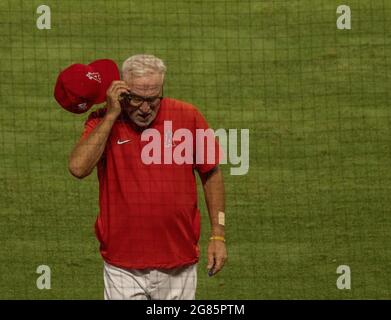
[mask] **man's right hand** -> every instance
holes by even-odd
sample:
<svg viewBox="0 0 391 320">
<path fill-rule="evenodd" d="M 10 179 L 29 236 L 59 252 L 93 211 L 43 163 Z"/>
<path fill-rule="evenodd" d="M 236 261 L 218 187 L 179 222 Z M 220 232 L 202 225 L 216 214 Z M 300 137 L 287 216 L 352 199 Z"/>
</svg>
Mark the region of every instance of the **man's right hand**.
<svg viewBox="0 0 391 320">
<path fill-rule="evenodd" d="M 119 99 L 121 94 L 125 93 L 129 93 L 130 89 L 124 81 L 117 80 L 112 82 L 106 93 L 107 112 L 106 115 L 115 119 L 120 115 L 121 111 L 121 105 Z"/>
</svg>

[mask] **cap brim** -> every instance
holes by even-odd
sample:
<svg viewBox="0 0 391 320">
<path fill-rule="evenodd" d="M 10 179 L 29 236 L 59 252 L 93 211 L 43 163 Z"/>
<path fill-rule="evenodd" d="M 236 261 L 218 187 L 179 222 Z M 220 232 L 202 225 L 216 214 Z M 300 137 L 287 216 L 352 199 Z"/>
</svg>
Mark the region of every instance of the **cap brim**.
<svg viewBox="0 0 391 320">
<path fill-rule="evenodd" d="M 93 102 L 95 104 L 103 103 L 106 99 L 106 92 L 109 87 L 114 80 L 120 80 L 120 74 L 117 66 L 115 62 L 109 59 L 101 59 L 93 62 L 88 65 L 101 74 L 101 82 L 100 87 L 99 94 Z"/>
</svg>

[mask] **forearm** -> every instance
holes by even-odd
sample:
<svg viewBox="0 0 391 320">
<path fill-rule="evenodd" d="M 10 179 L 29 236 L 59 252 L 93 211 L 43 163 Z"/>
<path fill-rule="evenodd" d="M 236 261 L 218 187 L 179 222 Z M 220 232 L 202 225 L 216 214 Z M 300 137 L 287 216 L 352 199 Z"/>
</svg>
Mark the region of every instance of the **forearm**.
<svg viewBox="0 0 391 320">
<path fill-rule="evenodd" d="M 211 225 L 211 235 L 216 236 L 220 236 L 225 237 L 225 232 L 224 221 L 220 215 L 224 215 L 225 209 L 225 198 L 223 178 L 221 170 L 218 168 L 211 175 L 201 176 L 207 206 Z"/>
<path fill-rule="evenodd" d="M 91 173 L 93 169 L 101 157 L 105 148 L 106 143 L 111 131 L 111 129 L 115 121 L 115 118 L 106 115 L 102 120 L 90 133 L 87 138 L 82 140 L 76 145 L 71 153 L 69 160 L 69 171 L 75 176 L 79 178 L 83 178 Z"/>
</svg>

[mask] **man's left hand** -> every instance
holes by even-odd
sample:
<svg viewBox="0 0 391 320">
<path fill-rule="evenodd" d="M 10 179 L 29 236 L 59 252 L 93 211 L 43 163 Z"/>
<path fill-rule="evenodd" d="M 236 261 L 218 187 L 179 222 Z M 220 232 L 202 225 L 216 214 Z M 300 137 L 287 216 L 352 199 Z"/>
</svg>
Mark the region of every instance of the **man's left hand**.
<svg viewBox="0 0 391 320">
<path fill-rule="evenodd" d="M 227 252 L 225 242 L 224 242 L 220 240 L 211 240 L 209 241 L 207 253 L 208 251 L 208 262 L 207 269 L 210 270 L 210 275 L 214 275 L 220 271 L 223 267 L 227 259 Z"/>
</svg>

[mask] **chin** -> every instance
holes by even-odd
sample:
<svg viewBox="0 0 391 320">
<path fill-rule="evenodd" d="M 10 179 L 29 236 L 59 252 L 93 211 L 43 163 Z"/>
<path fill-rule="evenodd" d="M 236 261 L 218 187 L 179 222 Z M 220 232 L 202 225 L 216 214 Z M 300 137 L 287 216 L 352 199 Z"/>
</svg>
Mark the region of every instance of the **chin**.
<svg viewBox="0 0 391 320">
<path fill-rule="evenodd" d="M 150 122 L 141 122 L 137 121 L 135 122 L 134 122 L 137 126 L 141 128 L 145 128 L 145 127 L 149 126 Z"/>
<path fill-rule="evenodd" d="M 137 127 L 142 128 L 147 128 L 153 121 L 153 119 L 150 120 L 146 122 L 139 121 L 137 120 L 133 120 L 132 118 L 132 121 Z"/>
</svg>

